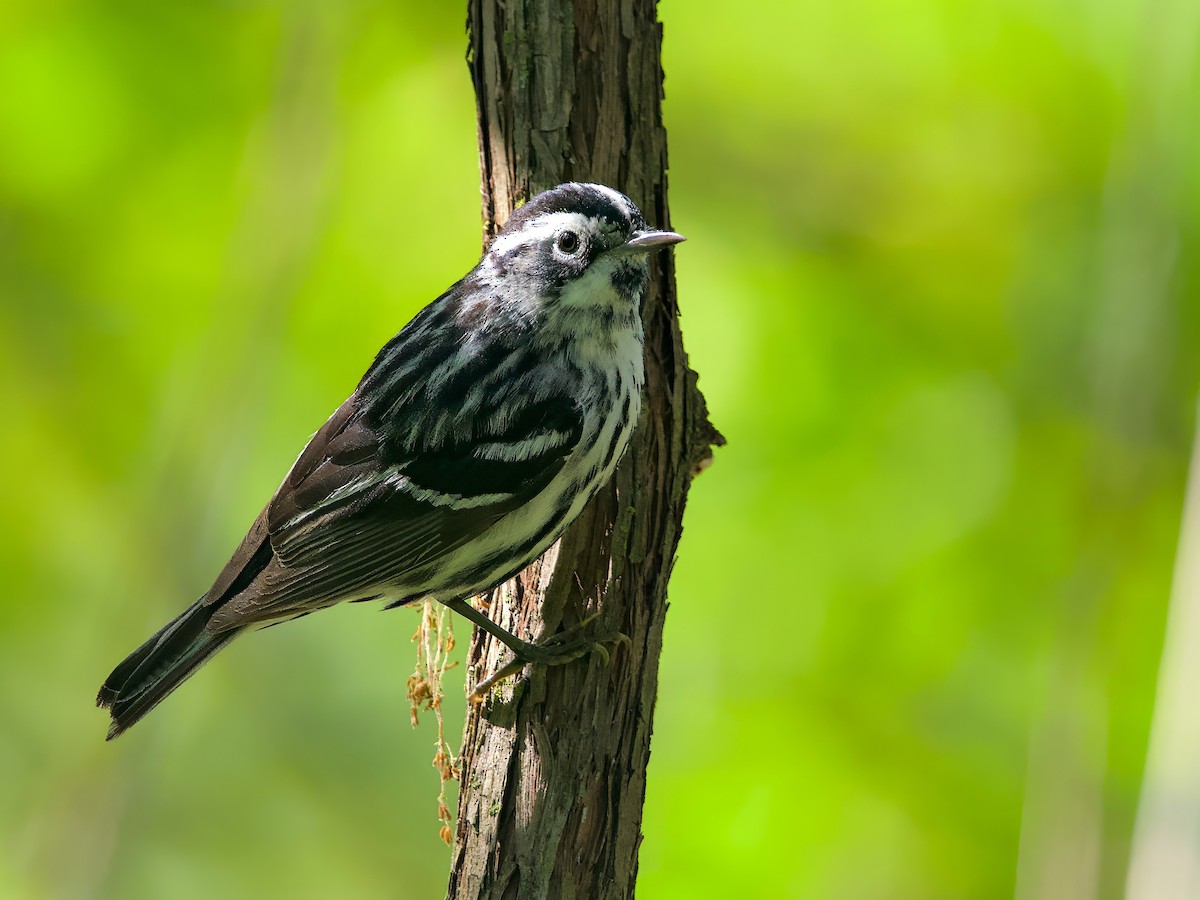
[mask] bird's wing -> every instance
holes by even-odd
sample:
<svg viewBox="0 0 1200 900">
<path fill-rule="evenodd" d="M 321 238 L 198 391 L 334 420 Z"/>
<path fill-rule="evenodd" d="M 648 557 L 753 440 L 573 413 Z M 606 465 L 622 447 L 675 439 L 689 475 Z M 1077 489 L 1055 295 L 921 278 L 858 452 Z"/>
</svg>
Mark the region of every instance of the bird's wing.
<svg viewBox="0 0 1200 900">
<path fill-rule="evenodd" d="M 506 397 L 510 416 L 478 411 L 469 432 L 431 446 L 424 439 L 392 440 L 383 434 L 397 430 L 374 421 L 357 391 L 314 436 L 206 598 L 221 605 L 210 626 L 215 631 L 285 617 L 363 595 L 379 587 L 417 581 L 438 562 L 532 498 L 552 480 L 581 439 L 582 419 L 576 401 L 564 395 L 530 396 L 522 402 Z"/>
</svg>

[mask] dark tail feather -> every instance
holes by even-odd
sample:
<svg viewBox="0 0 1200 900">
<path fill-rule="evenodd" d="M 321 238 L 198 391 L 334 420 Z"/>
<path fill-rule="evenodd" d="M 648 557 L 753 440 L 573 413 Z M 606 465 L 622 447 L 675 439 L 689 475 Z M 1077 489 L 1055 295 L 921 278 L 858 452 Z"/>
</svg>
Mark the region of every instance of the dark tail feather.
<svg viewBox="0 0 1200 900">
<path fill-rule="evenodd" d="M 180 685 L 208 659 L 236 636 L 240 628 L 213 635 L 204 629 L 216 610 L 216 605 L 203 605 L 199 600 L 165 626 L 117 666 L 103 684 L 97 697 L 97 705 L 110 710 L 113 719 L 106 739 L 112 740 L 137 722 Z"/>
</svg>

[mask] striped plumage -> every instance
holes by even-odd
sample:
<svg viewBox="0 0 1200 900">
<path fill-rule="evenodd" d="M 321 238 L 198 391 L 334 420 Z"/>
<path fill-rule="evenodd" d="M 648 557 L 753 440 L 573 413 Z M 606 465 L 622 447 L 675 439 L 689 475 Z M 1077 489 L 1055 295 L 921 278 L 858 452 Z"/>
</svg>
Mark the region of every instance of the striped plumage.
<svg viewBox="0 0 1200 900">
<path fill-rule="evenodd" d="M 347 600 L 384 598 L 397 605 L 429 597 L 445 602 L 460 601 L 510 578 L 549 547 L 613 473 L 637 421 L 643 380 L 643 339 L 639 305 L 648 275 L 647 252 L 683 238 L 670 232 L 649 232 L 636 207 L 624 195 L 600 185 L 568 184 L 543 193 L 515 212 L 475 269 L 417 315 L 382 349 L 354 392 L 314 436 L 209 591 L 122 662 L 107 679 L 96 701 L 112 712 L 111 739 L 136 722 L 243 629 L 296 617 Z"/>
</svg>

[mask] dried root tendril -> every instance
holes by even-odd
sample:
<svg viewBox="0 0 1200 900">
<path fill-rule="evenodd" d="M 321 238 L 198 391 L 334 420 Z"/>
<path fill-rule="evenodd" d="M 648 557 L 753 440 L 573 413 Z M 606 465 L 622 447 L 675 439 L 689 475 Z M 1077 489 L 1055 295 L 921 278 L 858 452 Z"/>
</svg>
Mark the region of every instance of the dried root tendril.
<svg viewBox="0 0 1200 900">
<path fill-rule="evenodd" d="M 419 713 L 422 708 L 433 711 L 437 724 L 436 750 L 432 764 L 439 772 L 438 817 L 441 824 L 439 835 L 448 846 L 452 843 L 452 818 L 446 802 L 446 782 L 460 778 L 458 760 L 445 738 L 442 705 L 444 696 L 443 675 L 458 663 L 448 658 L 455 645 L 448 609 L 433 601 L 425 600 L 420 609 L 420 624 L 412 639 L 417 646 L 416 669 L 407 681 L 407 695 L 410 702 L 410 720 L 414 729 L 419 723 Z"/>
</svg>

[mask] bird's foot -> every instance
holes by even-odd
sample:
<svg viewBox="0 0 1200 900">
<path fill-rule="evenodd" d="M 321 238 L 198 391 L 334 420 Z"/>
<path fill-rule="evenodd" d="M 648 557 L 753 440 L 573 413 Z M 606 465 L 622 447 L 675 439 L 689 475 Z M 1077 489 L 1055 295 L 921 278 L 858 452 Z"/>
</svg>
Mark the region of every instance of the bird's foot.
<svg viewBox="0 0 1200 900">
<path fill-rule="evenodd" d="M 609 664 L 611 657 L 607 645 L 621 643 L 630 644 L 629 637 L 619 632 L 601 637 L 580 638 L 579 633 L 600 614 L 596 614 L 582 621 L 577 628 L 556 635 L 538 644 L 523 642 L 507 644 L 515 655 L 513 660 L 476 685 L 469 698 L 472 703 L 479 703 L 494 686 L 507 677 L 519 673 L 528 664 L 550 666 L 560 665 L 574 661 L 594 652 L 600 654 L 604 665 Z"/>
</svg>

